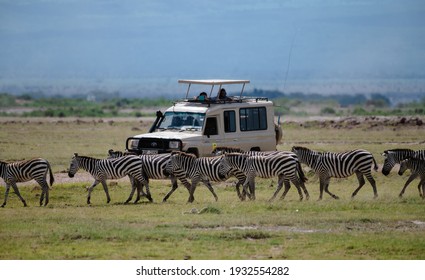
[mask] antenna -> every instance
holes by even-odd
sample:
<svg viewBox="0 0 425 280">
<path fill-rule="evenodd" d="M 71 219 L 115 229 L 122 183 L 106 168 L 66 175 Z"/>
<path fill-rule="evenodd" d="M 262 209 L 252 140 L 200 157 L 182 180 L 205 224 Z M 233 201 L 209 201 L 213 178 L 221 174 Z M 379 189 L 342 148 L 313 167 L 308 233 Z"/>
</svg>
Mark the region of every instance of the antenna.
<svg viewBox="0 0 425 280">
<path fill-rule="evenodd" d="M 299 28 L 297 28 L 295 33 L 292 39 L 292 42 L 291 42 L 289 54 L 287 67 L 285 75 L 284 83 L 283 88 L 283 92 L 285 91 L 285 87 L 287 83 L 287 81 L 289 70 L 291 60 L 292 52 L 295 40 L 299 30 Z"/>
</svg>

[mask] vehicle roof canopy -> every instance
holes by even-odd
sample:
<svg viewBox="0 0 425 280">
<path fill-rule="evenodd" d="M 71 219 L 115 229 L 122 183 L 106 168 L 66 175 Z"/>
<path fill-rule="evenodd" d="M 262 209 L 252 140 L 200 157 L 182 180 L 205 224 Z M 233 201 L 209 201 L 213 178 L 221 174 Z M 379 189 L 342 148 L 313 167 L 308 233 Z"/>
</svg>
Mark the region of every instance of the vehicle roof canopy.
<svg viewBox="0 0 425 280">
<path fill-rule="evenodd" d="M 215 80 L 208 79 L 204 80 L 188 80 L 184 79 L 182 80 L 178 80 L 179 83 L 190 84 L 195 84 L 214 85 L 235 84 L 246 84 L 251 82 L 248 80 L 219 80 L 221 79 Z"/>
<path fill-rule="evenodd" d="M 218 85 L 219 87 L 219 91 L 220 91 L 223 85 L 241 84 L 242 86 L 240 97 L 242 97 L 243 89 L 244 91 L 245 84 L 250 83 L 250 81 L 248 80 L 235 80 L 215 79 L 194 80 L 186 79 L 182 79 L 177 81 L 179 82 L 177 83 L 188 84 L 188 86 L 186 94 L 186 98 L 188 97 L 191 85 L 194 84 L 203 85 L 207 85 L 211 86 L 211 89 L 209 94 L 210 98 L 213 92 L 214 86 Z M 217 96 L 218 98 L 218 94 L 217 92 Z"/>
</svg>

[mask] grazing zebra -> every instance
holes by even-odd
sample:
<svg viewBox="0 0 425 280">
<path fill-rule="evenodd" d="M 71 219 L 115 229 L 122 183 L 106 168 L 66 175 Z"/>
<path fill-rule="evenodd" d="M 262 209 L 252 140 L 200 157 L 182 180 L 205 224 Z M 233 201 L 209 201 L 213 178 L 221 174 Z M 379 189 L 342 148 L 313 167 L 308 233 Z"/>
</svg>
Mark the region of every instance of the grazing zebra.
<svg viewBox="0 0 425 280">
<path fill-rule="evenodd" d="M 221 173 L 219 169 L 221 156 L 215 157 L 203 157 L 197 158 L 195 155 L 182 152 L 173 152 L 169 165 L 170 170 L 179 178 L 184 177 L 190 178 L 192 182 L 188 202 L 194 202 L 194 193 L 197 185 L 201 180 L 213 195 L 217 202 L 218 198 L 211 185 L 210 181 L 216 182 L 225 181 L 232 175 L 238 178 L 238 182 L 236 187 L 238 191 L 240 186 L 245 180 L 245 177 L 243 173 L 239 172 L 233 173 L 232 171 L 224 173 Z M 239 197 L 241 197 L 239 192 L 238 193 Z"/>
<path fill-rule="evenodd" d="M 167 166 L 171 156 L 171 154 L 167 153 L 166 154 L 148 155 L 139 155 L 143 163 L 143 170 L 147 180 L 149 183 L 149 179 L 165 179 L 170 178 L 172 184 L 172 188 L 166 195 L 163 199 L 165 203 L 170 196 L 178 187 L 177 180 L 175 176 L 171 173 Z M 123 156 L 131 153 L 118 151 L 108 150 L 109 158 L 115 158 Z M 179 179 L 187 189 L 190 193 L 190 184 L 185 177 L 180 177 Z M 142 196 L 147 196 L 143 192 L 142 187 L 139 188 L 140 182 L 136 181 L 135 183 Z M 139 193 L 135 203 L 141 198 Z M 133 182 L 134 179 L 130 176 L 130 180 Z M 131 200 L 131 196 L 129 199 Z"/>
<path fill-rule="evenodd" d="M 413 157 L 425 160 L 425 150 L 420 150 L 416 151 L 409 149 L 390 149 L 392 150 L 387 150 L 381 155 L 385 158 L 382 170 L 383 175 L 388 175 L 393 167 L 397 164 L 400 164 L 401 161 L 408 158 Z"/>
<path fill-rule="evenodd" d="M 409 158 L 404 160 L 400 162 L 400 168 L 398 174 L 401 175 L 408 169 L 412 170 L 411 171 L 411 174 L 399 195 L 401 198 L 403 194 L 404 194 L 405 190 L 410 183 L 417 177 L 419 176 L 420 178 L 420 182 L 418 186 L 419 194 L 424 200 L 425 198 L 425 160 L 416 158 Z M 421 190 L 421 185 L 422 187 L 422 193 Z"/>
<path fill-rule="evenodd" d="M 138 156 L 132 155 L 125 156 L 113 159 L 100 159 L 84 156 L 79 156 L 76 152 L 71 160 L 70 167 L 69 166 L 68 176 L 72 178 L 78 170 L 80 168 L 84 169 L 94 177 L 95 181 L 88 189 L 87 204 L 90 204 L 91 194 L 94 187 L 99 183 L 101 183 L 106 194 L 108 204 L 111 200 L 106 182 L 107 179 L 118 179 L 129 175 L 136 179 L 146 186 L 147 198 L 152 201 L 147 180 L 145 174 L 143 173 L 142 162 Z M 135 188 L 134 184 L 132 184 L 132 192 L 129 197 L 133 196 Z"/>
<path fill-rule="evenodd" d="M 305 183 L 308 180 L 304 173 L 300 164 L 297 156 L 295 153 L 287 151 L 249 151 L 245 152 L 241 149 L 236 147 L 232 147 L 218 146 L 220 147 L 215 147 L 212 152 L 212 154 L 217 155 L 219 155 L 229 153 L 239 153 L 250 156 L 252 155 L 271 156 L 278 154 L 288 155 L 296 159 L 298 171 L 301 177 L 300 179 Z M 290 184 L 288 180 L 286 179 L 284 180 L 285 186 L 285 191 L 281 198 L 282 199 L 284 198 L 287 192 L 290 188 Z M 309 194 L 306 188 L 304 187 L 303 189 L 307 200 L 309 199 Z M 246 191 L 244 188 L 244 193 L 245 195 Z M 273 180 L 271 184 L 272 186 L 273 182 Z M 301 198 L 302 200 L 302 195 Z"/>
<path fill-rule="evenodd" d="M 365 176 L 372 186 L 375 199 L 378 195 L 375 181 L 371 174 L 372 163 L 374 166 L 374 170 L 377 171 L 378 167 L 372 154 L 365 150 L 355 150 L 347 152 L 337 153 L 326 152 L 324 153 L 314 151 L 304 147 L 299 147 L 293 146 L 292 151 L 297 154 L 297 155 L 301 162 L 311 167 L 319 177 L 320 181 L 320 193 L 319 200 L 322 200 L 323 190 L 335 199 L 339 198 L 328 190 L 331 177 L 340 178 L 345 178 L 355 173 L 357 177 L 359 184 L 358 188 L 352 193 L 352 198 L 355 196 L 365 183 L 364 176 Z"/>
<path fill-rule="evenodd" d="M 25 182 L 33 179 L 40 185 L 42 189 L 42 193 L 40 199 L 40 206 L 42 205 L 44 200 L 44 206 L 48 205 L 49 199 L 49 186 L 46 179 L 47 172 L 49 172 L 50 178 L 50 185 L 53 185 L 54 179 L 50 164 L 47 160 L 40 158 L 34 159 L 14 162 L 10 163 L 0 161 L 0 177 L 4 179 L 6 186 L 5 198 L 3 204 L 0 206 L 3 207 L 6 205 L 9 192 L 11 186 L 24 205 L 27 206 L 26 202 L 21 195 L 17 187 L 16 182 Z"/>
<path fill-rule="evenodd" d="M 301 200 L 303 199 L 303 195 L 301 189 L 304 190 L 307 200 L 309 196 L 304 184 L 305 178 L 297 158 L 287 153 L 277 153 L 267 153 L 263 154 L 259 153 L 251 155 L 238 153 L 226 153 L 222 158 L 220 168 L 223 173 L 228 172 L 231 168 L 235 168 L 245 173 L 246 179 L 243 185 L 245 189 L 249 186 L 251 197 L 251 199 L 255 199 L 255 177 L 269 178 L 278 176 L 278 186 L 270 201 L 274 199 L 284 184 L 285 184 L 285 190 L 282 195 L 281 200 L 285 197 L 290 188 L 289 180 L 296 186 Z"/>
</svg>

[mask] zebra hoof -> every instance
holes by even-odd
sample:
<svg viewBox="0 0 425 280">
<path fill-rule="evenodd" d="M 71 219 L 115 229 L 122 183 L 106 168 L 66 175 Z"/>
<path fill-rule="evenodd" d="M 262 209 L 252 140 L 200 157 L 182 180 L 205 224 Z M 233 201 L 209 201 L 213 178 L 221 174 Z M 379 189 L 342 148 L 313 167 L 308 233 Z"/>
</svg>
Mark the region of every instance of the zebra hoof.
<svg viewBox="0 0 425 280">
<path fill-rule="evenodd" d="M 5 204 L 2 204 L 0 207 L 3 208 L 5 207 Z M 24 206 L 25 206 L 25 205 L 24 204 Z"/>
</svg>

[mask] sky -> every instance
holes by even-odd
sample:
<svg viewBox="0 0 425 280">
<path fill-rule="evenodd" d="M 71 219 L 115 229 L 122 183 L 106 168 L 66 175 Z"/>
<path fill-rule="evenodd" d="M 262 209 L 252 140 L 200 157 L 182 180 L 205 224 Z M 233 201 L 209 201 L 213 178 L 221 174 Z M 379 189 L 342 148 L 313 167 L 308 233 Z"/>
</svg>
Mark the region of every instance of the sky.
<svg viewBox="0 0 425 280">
<path fill-rule="evenodd" d="M 420 0 L 249 0 L 21 0 L 0 0 L 0 91 L 26 91 L 37 90 L 69 94 L 97 89 L 136 95 L 172 94 L 180 90 L 177 79 L 250 79 L 252 88 L 276 89 L 288 92 L 348 93 L 389 91 L 405 93 L 425 91 L 425 1 Z"/>
</svg>

